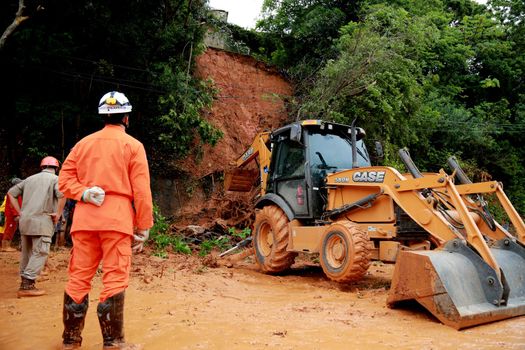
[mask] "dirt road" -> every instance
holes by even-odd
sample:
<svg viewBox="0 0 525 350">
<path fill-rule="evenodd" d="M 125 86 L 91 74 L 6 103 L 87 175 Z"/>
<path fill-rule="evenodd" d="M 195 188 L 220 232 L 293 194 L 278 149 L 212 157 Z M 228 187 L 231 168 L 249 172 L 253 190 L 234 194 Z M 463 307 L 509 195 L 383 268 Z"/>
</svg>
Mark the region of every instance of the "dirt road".
<svg viewBox="0 0 525 350">
<path fill-rule="evenodd" d="M 315 263 L 303 259 L 288 273 L 279 277 L 260 274 L 249 258 L 234 268 L 204 266 L 199 258 L 177 255 L 165 260 L 142 255 L 134 258 L 131 283 L 127 291 L 125 322 L 126 337 L 130 341 L 143 344 L 146 350 L 183 349 L 525 349 L 525 316 L 459 331 L 454 330 L 441 324 L 421 308 L 414 306 L 410 309 L 387 309 L 385 302 L 393 265 L 373 264 L 363 282 L 344 286 L 327 280 Z M 48 290 L 48 295 L 36 298 L 17 299 L 18 277 L 18 253 L 0 253 L 0 272 L 2 276 L 2 287 L 0 291 L 0 349 L 60 349 L 62 322 L 61 317 L 63 290 L 66 279 L 68 250 L 52 253 L 51 260 L 56 269 L 47 280 L 38 282 L 37 286 Z M 100 276 L 96 276 L 84 332 L 83 349 L 101 349 L 102 345 L 96 312 L 98 294 L 101 288 Z"/>
</svg>

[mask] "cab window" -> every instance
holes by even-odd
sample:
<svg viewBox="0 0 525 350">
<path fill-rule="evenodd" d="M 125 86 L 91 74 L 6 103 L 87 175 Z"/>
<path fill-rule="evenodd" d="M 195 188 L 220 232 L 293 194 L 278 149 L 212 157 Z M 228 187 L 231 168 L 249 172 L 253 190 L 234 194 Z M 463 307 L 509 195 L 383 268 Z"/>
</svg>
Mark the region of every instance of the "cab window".
<svg viewBox="0 0 525 350">
<path fill-rule="evenodd" d="M 304 165 L 305 161 L 304 156 L 304 149 L 299 143 L 288 140 L 280 143 L 278 157 L 277 162 L 276 175 L 280 177 L 304 177 Z"/>
</svg>

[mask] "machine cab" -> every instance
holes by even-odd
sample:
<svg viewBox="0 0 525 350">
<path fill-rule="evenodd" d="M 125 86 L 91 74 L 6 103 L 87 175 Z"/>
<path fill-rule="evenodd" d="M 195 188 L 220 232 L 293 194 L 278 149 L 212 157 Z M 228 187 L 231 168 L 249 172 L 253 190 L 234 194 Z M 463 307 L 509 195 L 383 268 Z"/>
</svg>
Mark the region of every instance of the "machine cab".
<svg viewBox="0 0 525 350">
<path fill-rule="evenodd" d="M 297 219 L 318 219 L 325 209 L 327 192 L 324 186 L 326 175 L 352 168 L 352 152 L 351 127 L 344 125 L 316 120 L 308 120 L 288 125 L 275 131 L 272 135 L 272 155 L 267 192 L 276 194 L 285 201 Z M 356 141 L 357 167 L 370 166 L 370 158 L 363 140 L 365 133 L 361 128 L 356 128 Z"/>
</svg>

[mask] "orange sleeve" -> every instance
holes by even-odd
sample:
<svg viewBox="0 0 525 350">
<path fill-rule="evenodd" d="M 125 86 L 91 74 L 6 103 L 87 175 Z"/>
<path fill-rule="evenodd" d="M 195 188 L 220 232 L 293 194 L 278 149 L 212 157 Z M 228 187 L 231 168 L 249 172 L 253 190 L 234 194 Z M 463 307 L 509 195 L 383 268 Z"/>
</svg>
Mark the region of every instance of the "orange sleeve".
<svg viewBox="0 0 525 350">
<path fill-rule="evenodd" d="M 130 180 L 132 188 L 135 213 L 135 224 L 138 229 L 148 229 L 153 226 L 152 205 L 152 198 L 150 186 L 150 180 L 149 169 L 146 154 L 143 145 L 139 143 L 139 147 L 131 159 L 130 166 Z"/>
<path fill-rule="evenodd" d="M 88 187 L 81 184 L 78 179 L 76 163 L 76 146 L 69 154 L 64 162 L 59 174 L 59 179 L 58 183 L 59 187 L 59 191 L 63 193 L 65 197 L 80 201 L 83 193 Z"/>
</svg>

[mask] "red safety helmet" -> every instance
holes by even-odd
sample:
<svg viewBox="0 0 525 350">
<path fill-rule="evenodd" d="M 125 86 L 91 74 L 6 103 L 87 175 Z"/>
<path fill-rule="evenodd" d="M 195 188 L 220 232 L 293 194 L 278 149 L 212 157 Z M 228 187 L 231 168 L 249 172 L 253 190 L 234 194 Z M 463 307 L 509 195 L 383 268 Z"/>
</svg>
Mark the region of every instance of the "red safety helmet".
<svg viewBox="0 0 525 350">
<path fill-rule="evenodd" d="M 59 167 L 59 161 L 55 158 L 51 156 L 47 156 L 43 158 L 40 164 L 40 167 Z"/>
</svg>

